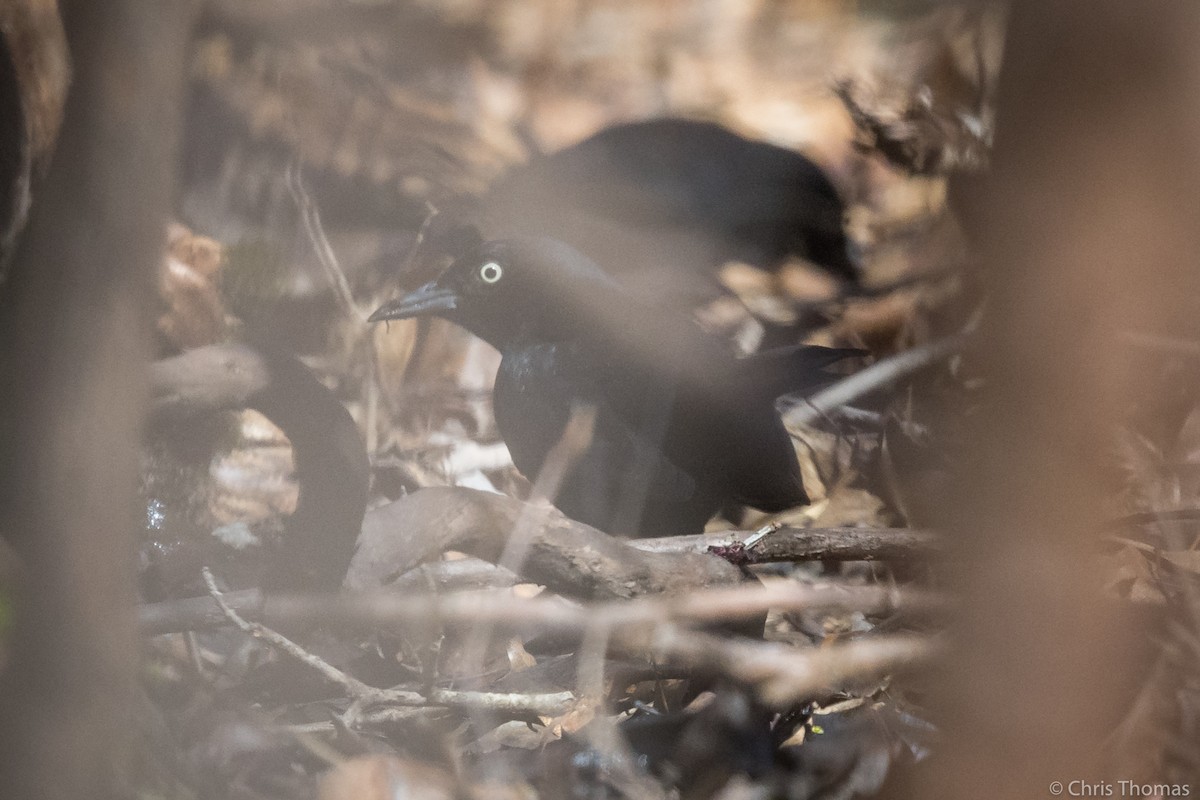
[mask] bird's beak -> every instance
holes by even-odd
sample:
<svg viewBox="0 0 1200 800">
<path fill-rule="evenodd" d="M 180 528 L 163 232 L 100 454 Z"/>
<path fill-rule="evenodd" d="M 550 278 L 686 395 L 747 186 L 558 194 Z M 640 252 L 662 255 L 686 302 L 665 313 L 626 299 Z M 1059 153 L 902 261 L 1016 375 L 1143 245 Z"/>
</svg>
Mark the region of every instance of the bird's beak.
<svg viewBox="0 0 1200 800">
<path fill-rule="evenodd" d="M 434 315 L 456 309 L 459 297 L 455 291 L 440 286 L 435 282 L 430 282 L 410 293 L 386 303 L 379 308 L 368 318 L 369 323 L 388 320 L 399 320 L 428 315 Z"/>
</svg>

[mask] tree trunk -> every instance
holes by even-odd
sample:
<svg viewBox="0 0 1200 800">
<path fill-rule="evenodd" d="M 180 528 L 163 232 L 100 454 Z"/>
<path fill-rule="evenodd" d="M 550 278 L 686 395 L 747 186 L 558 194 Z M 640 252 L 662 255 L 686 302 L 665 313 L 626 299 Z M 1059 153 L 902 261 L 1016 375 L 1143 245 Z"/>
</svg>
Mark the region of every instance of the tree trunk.
<svg viewBox="0 0 1200 800">
<path fill-rule="evenodd" d="M 129 743 L 137 647 L 132 610 L 137 445 L 146 390 L 155 267 L 162 255 L 173 178 L 188 34 L 194 7 L 192 0 L 78 0 L 62 4 L 74 74 L 58 148 L 0 301 L 0 363 L 7 389 L 0 396 L 0 528 L 18 558 L 16 587 L 6 589 L 15 622 L 8 661 L 0 680 L 0 785 L 9 798 L 117 797 L 117 774 Z"/>
</svg>

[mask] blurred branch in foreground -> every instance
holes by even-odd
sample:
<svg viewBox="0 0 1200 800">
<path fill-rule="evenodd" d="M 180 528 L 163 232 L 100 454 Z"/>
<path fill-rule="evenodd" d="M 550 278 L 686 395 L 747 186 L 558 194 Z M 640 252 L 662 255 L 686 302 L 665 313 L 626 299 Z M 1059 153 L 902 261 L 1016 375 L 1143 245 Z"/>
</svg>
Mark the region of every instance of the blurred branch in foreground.
<svg viewBox="0 0 1200 800">
<path fill-rule="evenodd" d="M 0 780 L 6 796 L 28 798 L 115 797 L 129 738 L 137 647 L 131 610 L 133 598 L 131 530 L 133 519 L 137 441 L 144 401 L 154 273 L 162 252 L 183 81 L 182 52 L 195 3 L 130 0 L 96 3 L 64 2 L 64 19 L 75 70 L 59 146 L 3 295 L 0 367 L 9 384 L 0 401 L 3 464 L 0 525 L 21 564 L 12 596 L 14 617 L 10 659 L 0 680 Z"/>
<path fill-rule="evenodd" d="M 993 299 L 975 352 L 989 372 L 991 408 L 974 426 L 972 441 L 978 460 L 946 522 L 956 530 L 946 538 L 967 568 L 957 575 L 965 606 L 946 668 L 944 719 L 947 734 L 935 796 L 1021 798 L 1045 796 L 1055 782 L 1133 779 L 1129 765 L 1102 755 L 1101 742 L 1132 700 L 1137 664 L 1148 647 L 1101 597 L 1101 579 L 1088 560 L 1104 508 L 1104 445 L 1124 405 L 1138 389 L 1120 363 L 1117 333 L 1124 327 L 1194 340 L 1199 230 L 1193 222 L 1200 120 L 1192 111 L 1200 91 L 1197 39 L 1200 35 L 1200 8 L 1189 2 L 1073 2 L 1015 2 L 999 90 L 996 147 L 981 234 Z"/>
</svg>

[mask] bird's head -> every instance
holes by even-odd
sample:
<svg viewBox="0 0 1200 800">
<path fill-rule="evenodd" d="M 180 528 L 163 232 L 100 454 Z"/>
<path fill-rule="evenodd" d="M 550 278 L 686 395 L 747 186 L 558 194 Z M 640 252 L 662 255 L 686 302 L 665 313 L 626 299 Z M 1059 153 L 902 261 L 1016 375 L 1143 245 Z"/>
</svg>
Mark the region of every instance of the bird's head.
<svg viewBox="0 0 1200 800">
<path fill-rule="evenodd" d="M 525 331 L 557 337 L 589 315 L 599 292 L 611 291 L 613 283 L 595 264 L 564 243 L 548 239 L 509 239 L 484 242 L 457 258 L 438 278 L 405 295 L 384 304 L 368 318 L 372 322 L 438 315 L 463 327 L 500 349 Z"/>
</svg>

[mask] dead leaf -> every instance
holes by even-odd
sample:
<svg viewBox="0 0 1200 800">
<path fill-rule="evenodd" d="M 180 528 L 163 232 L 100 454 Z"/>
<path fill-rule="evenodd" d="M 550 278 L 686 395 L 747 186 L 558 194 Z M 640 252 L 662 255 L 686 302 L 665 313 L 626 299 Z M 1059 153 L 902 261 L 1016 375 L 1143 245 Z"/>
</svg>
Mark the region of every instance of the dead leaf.
<svg viewBox="0 0 1200 800">
<path fill-rule="evenodd" d="M 1187 550 L 1189 551 L 1160 551 L 1159 555 L 1167 561 L 1189 572 L 1196 574 L 1200 574 L 1200 551 Z"/>
</svg>

